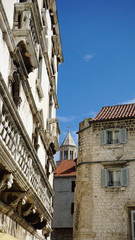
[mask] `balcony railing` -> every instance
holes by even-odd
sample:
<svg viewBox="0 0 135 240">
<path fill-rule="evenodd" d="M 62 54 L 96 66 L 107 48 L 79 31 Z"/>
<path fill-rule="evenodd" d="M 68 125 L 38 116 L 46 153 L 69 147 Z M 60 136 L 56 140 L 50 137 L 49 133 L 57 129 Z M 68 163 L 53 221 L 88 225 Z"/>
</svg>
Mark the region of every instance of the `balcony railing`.
<svg viewBox="0 0 135 240">
<path fill-rule="evenodd" d="M 14 126 L 13 122 L 4 114 L 3 113 L 1 117 L 0 132 L 0 139 L 8 151 L 12 158 L 21 170 L 22 174 L 26 180 L 32 187 L 41 201 L 48 211 L 49 213 L 50 209 L 50 206 L 49 199 L 47 195 L 47 187 L 41 176 L 41 175 L 36 165 L 35 159 L 32 158 L 26 145 L 25 144 L 23 139 L 21 135 Z"/>
<path fill-rule="evenodd" d="M 11 173 L 13 168 L 17 175 L 17 179 L 15 179 L 18 185 L 18 189 L 22 188 L 22 191 L 29 191 L 30 195 L 34 195 L 35 203 L 31 200 L 34 205 L 38 205 L 39 211 L 43 213 L 49 219 L 51 219 L 51 211 L 50 213 L 51 205 L 51 200 L 50 198 L 53 193 L 53 191 L 48 181 L 44 171 L 36 154 L 36 151 L 34 154 L 34 149 L 31 144 L 29 144 L 28 136 L 26 134 L 24 130 L 22 130 L 21 122 L 19 124 L 19 116 L 15 114 L 13 106 L 15 104 L 10 104 L 9 99 L 6 99 L 8 106 L 11 106 L 11 109 L 8 109 L 4 103 L 2 98 L 0 95 L 0 146 L 1 150 L 0 159 L 2 165 L 5 166 L 7 170 Z M 48 194 L 49 191 L 49 196 Z"/>
</svg>

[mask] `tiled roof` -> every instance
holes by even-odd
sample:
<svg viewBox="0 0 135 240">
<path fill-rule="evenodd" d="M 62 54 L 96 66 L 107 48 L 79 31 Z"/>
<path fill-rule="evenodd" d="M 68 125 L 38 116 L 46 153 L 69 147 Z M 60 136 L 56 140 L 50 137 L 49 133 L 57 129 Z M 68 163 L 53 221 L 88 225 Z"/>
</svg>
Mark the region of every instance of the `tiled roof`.
<svg viewBox="0 0 135 240">
<path fill-rule="evenodd" d="M 94 121 L 110 120 L 117 119 L 134 118 L 135 116 L 135 104 L 126 104 L 122 105 L 118 105 L 102 107 L 102 108 L 95 118 L 94 117 Z"/>
<path fill-rule="evenodd" d="M 62 160 L 61 162 L 54 172 L 54 175 L 57 176 L 75 176 L 76 174 L 75 167 L 76 163 L 75 160 Z"/>
<path fill-rule="evenodd" d="M 63 142 L 61 145 L 62 146 L 75 146 L 76 148 L 76 146 L 72 137 L 70 133 L 70 131 L 68 131 L 68 133 Z"/>
</svg>

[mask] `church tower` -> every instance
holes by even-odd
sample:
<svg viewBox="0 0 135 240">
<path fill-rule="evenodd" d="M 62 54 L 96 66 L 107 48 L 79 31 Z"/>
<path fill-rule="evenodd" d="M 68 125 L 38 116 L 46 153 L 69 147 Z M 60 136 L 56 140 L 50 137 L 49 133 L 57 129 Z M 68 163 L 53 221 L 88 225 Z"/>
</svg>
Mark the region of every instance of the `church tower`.
<svg viewBox="0 0 135 240">
<path fill-rule="evenodd" d="M 70 131 L 68 131 L 68 133 L 60 147 L 60 162 L 63 160 L 71 159 L 75 159 L 76 158 L 76 154 L 77 148 L 72 137 L 70 133 Z"/>
</svg>

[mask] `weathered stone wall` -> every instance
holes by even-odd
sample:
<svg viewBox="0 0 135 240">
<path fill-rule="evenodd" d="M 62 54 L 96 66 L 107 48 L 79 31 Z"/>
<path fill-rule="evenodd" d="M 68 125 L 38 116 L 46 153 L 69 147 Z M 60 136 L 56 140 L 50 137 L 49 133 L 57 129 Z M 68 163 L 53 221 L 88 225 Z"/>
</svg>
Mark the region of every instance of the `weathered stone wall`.
<svg viewBox="0 0 135 240">
<path fill-rule="evenodd" d="M 2 231 L 9 234 L 10 235 L 20 240 L 37 240 L 40 238 L 37 238 L 28 231 L 19 225 L 18 223 L 14 221 L 9 217 L 4 214 L 0 213 L 0 227 L 1 231 Z"/>
<path fill-rule="evenodd" d="M 130 209 L 135 209 L 135 169 L 135 120 L 125 120 L 96 123 L 92 123 L 90 127 L 87 119 L 80 124 L 80 130 L 87 128 L 79 133 L 78 165 L 77 172 L 77 177 L 75 195 L 74 229 L 74 240 L 116 240 L 131 239 Z M 129 185 L 125 187 L 101 187 L 101 169 L 105 169 L 106 165 L 113 167 L 114 166 L 119 166 L 116 164 L 124 164 L 124 167 L 127 167 L 129 171 Z M 100 130 L 115 128 L 127 128 L 127 143 L 112 145 L 100 145 Z"/>
<path fill-rule="evenodd" d="M 73 229 L 67 228 L 62 228 L 60 229 L 56 229 L 53 231 L 52 238 L 51 240 L 72 240 L 73 238 Z"/>
</svg>

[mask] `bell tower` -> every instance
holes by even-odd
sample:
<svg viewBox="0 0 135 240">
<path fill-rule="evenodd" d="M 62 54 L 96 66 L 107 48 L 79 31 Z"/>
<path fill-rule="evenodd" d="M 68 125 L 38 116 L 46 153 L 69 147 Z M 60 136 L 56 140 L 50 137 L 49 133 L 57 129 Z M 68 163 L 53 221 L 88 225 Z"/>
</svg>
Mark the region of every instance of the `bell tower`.
<svg viewBox="0 0 135 240">
<path fill-rule="evenodd" d="M 62 160 L 75 159 L 76 157 L 77 148 L 72 137 L 70 133 L 70 131 L 68 131 L 67 135 L 64 140 L 60 147 L 60 163 Z"/>
</svg>

